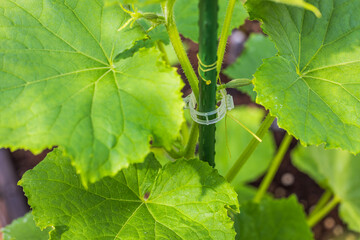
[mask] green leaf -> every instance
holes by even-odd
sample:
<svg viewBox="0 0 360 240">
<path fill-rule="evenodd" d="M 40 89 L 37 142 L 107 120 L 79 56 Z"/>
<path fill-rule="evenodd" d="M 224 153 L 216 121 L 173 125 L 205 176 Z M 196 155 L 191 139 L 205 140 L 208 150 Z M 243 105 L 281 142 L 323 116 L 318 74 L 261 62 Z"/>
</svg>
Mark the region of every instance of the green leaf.
<svg viewBox="0 0 360 240">
<path fill-rule="evenodd" d="M 283 5 L 264 0 L 248 0 L 247 6 L 252 19 L 260 19 L 263 23 L 263 29 L 275 43 L 280 55 L 269 59 L 256 71 L 254 84 L 257 95 L 257 102 L 270 110 L 271 114 L 278 117 L 279 126 L 285 129 L 305 144 L 314 145 L 325 143 L 328 148 L 335 148 L 339 147 L 354 153 L 360 152 L 360 107 L 360 14 L 360 1 L 333 0 L 321 2 L 313 0 L 309 2 L 318 7 L 322 13 L 322 18 L 316 18 L 312 13 L 300 8 Z"/>
<path fill-rule="evenodd" d="M 242 53 L 238 59 L 232 64 L 224 70 L 224 73 L 231 78 L 235 79 L 240 78 L 245 78 L 252 79 L 253 75 L 263 62 L 263 59 L 273 57 L 277 52 L 273 42 L 267 37 L 261 34 L 251 34 L 249 38 L 246 42 Z M 249 85 L 249 86 L 238 88 L 241 92 L 247 93 L 254 102 L 256 97 L 256 92 L 253 91 L 254 85 Z"/>
<path fill-rule="evenodd" d="M 46 229 L 42 231 L 41 232 L 40 228 L 35 225 L 35 221 L 33 220 L 33 216 L 31 213 L 27 213 L 24 217 L 17 219 L 0 231 L 4 232 L 3 233 L 3 236 L 4 240 L 48 240 L 49 238 L 49 233 L 50 229 Z"/>
<path fill-rule="evenodd" d="M 307 225 L 303 208 L 297 201 L 296 197 L 294 196 L 287 199 L 276 200 L 274 199 L 265 199 L 259 204 L 249 202 L 241 206 L 241 212 L 235 216 L 235 227 L 237 234 L 236 239 L 239 240 L 291 240 L 310 240 L 314 239 L 310 230 Z"/>
<path fill-rule="evenodd" d="M 221 175 L 225 175 L 246 147 L 252 138 L 252 135 L 230 117 L 226 115 L 226 119 L 217 124 L 216 139 L 216 167 Z M 233 186 L 236 188 L 241 185 L 255 180 L 263 174 L 267 168 L 275 152 L 275 143 L 272 135 L 268 134 L 264 137 L 263 141 L 255 151 L 232 182 Z M 229 112 L 232 116 L 254 132 L 258 130 L 264 117 L 265 113 L 262 109 L 244 106 L 240 106 Z"/>
<path fill-rule="evenodd" d="M 177 26 L 179 31 L 184 37 L 189 38 L 193 41 L 197 43 L 198 42 L 199 34 L 198 36 L 199 30 L 198 26 L 199 16 L 198 1 L 190 0 L 176 0 L 174 7 L 174 13 Z M 248 16 L 246 11 L 244 7 L 240 1 L 236 1 L 234 12 L 230 26 L 230 31 L 242 25 Z M 218 2 L 219 6 L 218 19 L 218 35 L 220 36 L 222 27 L 225 19 L 226 11 L 228 3 L 228 0 L 222 0 Z M 164 34 L 161 33 L 167 30 L 163 27 L 158 27 L 158 29 L 155 29 L 155 33 L 149 32 L 151 38 L 163 39 Z M 145 12 L 152 12 L 161 13 L 161 10 L 159 6 L 148 6 L 148 7 L 141 9 Z M 146 25 L 145 29 L 148 29 L 149 25 Z"/>
<path fill-rule="evenodd" d="M 55 149 L 46 159 L 33 169 L 26 173 L 20 183 L 23 187 L 33 211 L 34 219 L 40 227 L 54 226 L 57 232 L 54 239 L 105 239 L 233 239 L 235 235 L 233 223 L 227 215 L 227 208 L 238 211 L 237 195 L 228 183 L 212 168 L 202 161 L 195 159 L 186 161 L 181 160 L 161 166 L 151 153 L 146 159 L 144 163 L 132 165 L 127 169 L 123 170 L 113 177 L 107 177 L 84 188 L 69 159 L 62 156 L 60 150 Z"/>
<path fill-rule="evenodd" d="M 292 157 L 294 165 L 302 171 L 308 174 L 322 186 L 330 188 L 334 194 L 341 199 L 340 210 L 340 217 L 348 224 L 350 229 L 360 232 L 360 174 L 360 155 L 355 156 L 345 151 L 339 150 L 325 150 L 323 146 L 317 147 L 313 146 L 309 147 L 298 146 L 293 152 Z"/>
<path fill-rule="evenodd" d="M 128 14 L 123 12 L 118 6 L 104 7 L 102 1 L 94 0 L 83 1 L 71 0 L 65 1 L 5 0 L 0 2 L 0 22 L 2 27 L 0 33 L 0 53 L 2 57 L 0 71 L 0 115 L 9 117 L 0 118 L 0 146 L 14 149 L 23 148 L 29 149 L 36 153 L 56 145 L 63 146 L 81 175 L 84 182 L 89 181 L 93 182 L 104 176 L 113 175 L 131 163 L 141 162 L 150 151 L 150 140 L 168 148 L 178 133 L 183 120 L 182 113 L 183 104 L 180 91 L 182 87 L 181 79 L 176 72 L 162 61 L 161 54 L 156 48 L 141 49 L 127 58 L 113 62 L 119 54 L 125 52 L 134 45 L 135 41 L 145 38 L 144 32 L 138 26 L 118 32 L 117 30 L 128 18 Z"/>
</svg>

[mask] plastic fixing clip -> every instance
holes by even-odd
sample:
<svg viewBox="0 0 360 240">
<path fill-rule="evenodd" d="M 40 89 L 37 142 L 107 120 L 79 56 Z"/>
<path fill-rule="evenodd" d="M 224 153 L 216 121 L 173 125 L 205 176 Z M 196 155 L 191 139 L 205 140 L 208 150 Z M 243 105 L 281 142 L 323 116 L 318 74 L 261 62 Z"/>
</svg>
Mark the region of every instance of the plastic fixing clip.
<svg viewBox="0 0 360 240">
<path fill-rule="evenodd" d="M 214 124 L 218 122 L 222 119 L 223 119 L 226 114 L 226 112 L 232 110 L 234 107 L 234 103 L 233 98 L 231 95 L 227 94 L 226 93 L 225 89 L 221 89 L 220 91 L 221 95 L 221 98 L 219 107 L 215 110 L 208 112 L 200 112 L 196 110 L 196 101 L 195 97 L 193 93 L 189 94 L 188 96 L 184 98 L 185 105 L 184 109 L 190 109 L 190 114 L 193 120 L 197 123 L 203 125 L 209 125 Z"/>
</svg>

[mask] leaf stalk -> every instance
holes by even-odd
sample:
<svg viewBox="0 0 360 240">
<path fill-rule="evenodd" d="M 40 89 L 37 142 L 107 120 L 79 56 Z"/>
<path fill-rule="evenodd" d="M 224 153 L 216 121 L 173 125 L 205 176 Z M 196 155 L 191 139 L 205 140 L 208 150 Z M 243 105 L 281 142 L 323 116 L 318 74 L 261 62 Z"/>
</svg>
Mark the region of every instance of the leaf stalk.
<svg viewBox="0 0 360 240">
<path fill-rule="evenodd" d="M 194 94 L 197 101 L 198 101 L 199 97 L 198 79 L 188 57 L 182 42 L 176 25 L 173 13 L 174 0 L 168 0 L 162 4 L 162 10 L 165 17 L 165 24 L 170 41 L 171 42 L 179 61 L 186 76 Z"/>
<path fill-rule="evenodd" d="M 265 194 L 270 185 L 274 178 L 276 173 L 277 172 L 284 157 L 293 139 L 292 135 L 286 134 L 273 160 L 267 173 L 262 181 L 258 190 L 254 198 L 254 203 L 259 203 Z"/>
<path fill-rule="evenodd" d="M 238 173 L 249 158 L 255 150 L 260 142 L 255 138 L 252 138 L 252 139 L 241 155 L 239 157 L 226 175 L 225 178 L 226 178 L 228 182 L 232 182 Z M 263 139 L 268 130 L 275 119 L 275 117 L 274 117 L 269 114 L 268 114 L 263 122 L 260 127 L 256 134 L 260 139 Z"/>
<path fill-rule="evenodd" d="M 234 9 L 236 1 L 237 0 L 229 0 L 228 6 L 226 12 L 226 14 L 220 37 L 217 53 L 217 78 L 218 78 L 220 73 L 224 57 L 227 41 L 229 34 L 230 30 L 230 26 Z"/>
<path fill-rule="evenodd" d="M 341 200 L 339 197 L 335 196 L 334 197 L 334 198 L 320 210 L 316 213 L 307 219 L 307 223 L 309 227 L 313 227 L 327 215 L 339 204 Z"/>
<path fill-rule="evenodd" d="M 314 215 L 326 205 L 329 201 L 333 195 L 332 191 L 329 189 L 327 189 L 322 195 L 321 197 L 308 217 L 310 218 Z"/>
<path fill-rule="evenodd" d="M 184 158 L 189 159 L 194 157 L 195 155 L 195 151 L 198 140 L 199 134 L 199 128 L 197 123 L 195 122 L 193 122 L 193 124 L 191 128 L 189 138 L 186 145 L 184 152 Z"/>
</svg>

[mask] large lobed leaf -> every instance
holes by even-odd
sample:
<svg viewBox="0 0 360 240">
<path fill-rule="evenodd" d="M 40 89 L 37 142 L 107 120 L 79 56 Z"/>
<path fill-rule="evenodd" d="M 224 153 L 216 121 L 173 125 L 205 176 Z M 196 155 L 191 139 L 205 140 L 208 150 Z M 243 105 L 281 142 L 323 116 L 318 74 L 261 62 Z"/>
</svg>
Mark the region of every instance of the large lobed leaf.
<svg viewBox="0 0 360 240">
<path fill-rule="evenodd" d="M 50 228 L 42 231 L 41 232 L 40 228 L 35 225 L 35 221 L 33 220 L 33 216 L 31 213 L 27 213 L 25 216 L 15 220 L 9 225 L 2 229 L 0 230 L 3 232 L 3 236 L 4 240 L 48 240 L 49 238 L 49 234 Z"/>
<path fill-rule="evenodd" d="M 298 202 L 295 196 L 289 197 L 291 198 L 278 200 L 272 199 L 265 199 L 259 204 L 251 202 L 242 204 L 241 212 L 235 216 L 235 227 L 237 232 L 236 239 L 239 240 L 312 240 L 314 239 L 309 227 L 307 225 L 304 211 L 302 206 Z"/>
<path fill-rule="evenodd" d="M 360 17 L 360 1 L 346 0 L 312 0 L 308 2 L 318 7 L 322 14 L 322 18 L 317 18 L 313 13 L 300 8 L 279 4 L 266 0 L 248 0 L 247 7 L 252 19 L 260 19 L 263 23 L 263 29 L 275 43 L 279 52 L 278 56 L 266 60 L 255 75 L 255 90 L 258 94 L 257 102 L 268 108 L 273 115 L 277 116 L 279 125 L 301 140 L 305 144 L 315 144 L 326 143 L 326 147 L 333 148 L 340 147 L 355 153 L 360 152 L 360 89 Z"/>
<path fill-rule="evenodd" d="M 61 144 L 72 158 L 75 166 L 85 182 L 89 181 L 93 182 L 104 176 L 113 175 L 131 163 L 141 162 L 150 151 L 150 141 L 168 148 L 178 133 L 182 120 L 182 110 L 183 104 L 180 91 L 182 84 L 180 78 L 173 69 L 162 62 L 160 52 L 155 48 L 141 49 L 133 55 L 113 62 L 117 56 L 133 46 L 136 41 L 146 37 L 143 31 L 138 26 L 118 32 L 117 30 L 129 17 L 118 5 L 106 7 L 102 0 L 79 1 L 75 0 L 58 1 L 44 0 L 2 0 L 0 4 L 0 53 L 1 57 L 0 76 L 0 146 L 14 149 L 25 148 L 37 153 L 46 148 Z"/>
<path fill-rule="evenodd" d="M 190 160 L 181 160 L 161 166 L 151 153 L 146 159 L 144 163 L 132 165 L 127 169 L 123 170 L 113 177 L 107 177 L 84 188 L 69 159 L 63 156 L 60 150 L 55 149 L 53 153 L 49 154 L 44 161 L 24 175 L 20 183 L 29 199 L 29 203 L 33 209 L 33 214 L 38 226 L 45 228 L 49 226 L 55 226 L 55 231 L 51 232 L 52 239 L 103 239 L 224 239 L 231 239 L 235 237 L 235 233 L 232 222 L 228 216 L 226 207 L 238 211 L 237 195 L 232 188 L 217 172 L 206 163 L 196 159 Z"/>
<path fill-rule="evenodd" d="M 321 185 L 327 188 L 330 188 L 335 195 L 341 199 L 340 210 L 340 217 L 348 224 L 350 229 L 360 232 L 360 174 L 360 155 L 355 156 L 345 151 L 339 150 L 325 150 L 323 146 L 317 147 L 313 146 L 309 147 L 298 146 L 296 150 L 293 153 L 292 157 L 294 165 L 304 172 L 308 174 Z"/>
</svg>

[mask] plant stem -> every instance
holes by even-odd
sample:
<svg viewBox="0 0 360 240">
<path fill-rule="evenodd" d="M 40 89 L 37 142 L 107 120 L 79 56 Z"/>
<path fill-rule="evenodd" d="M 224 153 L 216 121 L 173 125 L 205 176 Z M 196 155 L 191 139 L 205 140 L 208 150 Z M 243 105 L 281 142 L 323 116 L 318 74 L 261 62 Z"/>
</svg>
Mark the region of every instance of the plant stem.
<svg viewBox="0 0 360 240">
<path fill-rule="evenodd" d="M 307 222 L 309 227 L 313 227 L 315 225 L 323 218 L 328 214 L 339 204 L 341 200 L 336 196 L 334 196 L 334 198 L 332 200 L 316 213 L 312 216 L 307 219 Z"/>
<path fill-rule="evenodd" d="M 199 134 L 199 128 L 197 123 L 195 122 L 193 122 L 190 132 L 189 138 L 184 151 L 184 158 L 188 159 L 194 157 Z"/>
<path fill-rule="evenodd" d="M 161 41 L 160 40 L 156 41 L 156 43 L 160 51 L 162 52 L 163 56 L 162 56 L 164 61 L 169 65 L 171 65 L 166 51 L 164 45 L 165 44 Z"/>
<path fill-rule="evenodd" d="M 254 198 L 254 202 L 259 203 L 265 194 L 273 179 L 289 147 L 293 139 L 292 135 L 286 134 L 280 146 L 276 155 L 275 156 L 265 177 L 262 181 L 255 197 Z"/>
<path fill-rule="evenodd" d="M 198 79 L 188 57 L 183 45 L 177 28 L 175 22 L 174 18 L 173 13 L 174 0 L 169 0 L 161 4 L 162 8 L 165 18 L 166 23 L 166 27 L 170 40 L 185 74 L 191 87 L 197 101 L 198 101 L 199 97 Z"/>
<path fill-rule="evenodd" d="M 240 156 L 234 164 L 227 174 L 225 178 L 230 182 L 235 178 L 237 174 L 248 159 L 254 151 L 260 142 L 255 138 L 252 138 L 252 139 L 248 145 Z M 273 122 L 275 118 L 269 114 L 268 114 L 259 129 L 256 134 L 259 138 L 263 139 L 263 138 L 267 132 Z"/>
<path fill-rule="evenodd" d="M 199 88 L 199 112 L 209 112 L 216 109 L 217 74 L 216 70 L 217 56 L 217 46 L 218 42 L 217 33 L 217 28 L 218 0 L 200 0 L 199 3 L 199 73 L 200 77 Z M 208 162 L 210 166 L 215 166 L 215 133 L 216 127 L 215 123 L 210 125 L 199 125 L 199 158 L 204 161 Z"/>
<path fill-rule="evenodd" d="M 226 14 L 222 30 L 218 47 L 217 54 L 217 76 L 219 76 L 221 69 L 225 52 L 227 41 L 229 34 L 230 30 L 230 26 L 233 13 L 236 1 L 237 0 L 229 0 L 228 6 L 226 12 Z"/>
<path fill-rule="evenodd" d="M 323 194 L 312 211 L 309 215 L 308 217 L 310 218 L 314 215 L 328 203 L 333 194 L 331 190 L 327 189 Z"/>
<path fill-rule="evenodd" d="M 188 128 L 187 123 L 188 122 L 184 121 L 181 127 L 181 133 L 182 137 L 181 142 L 184 147 L 187 143 L 189 139 L 189 126 Z"/>
</svg>

